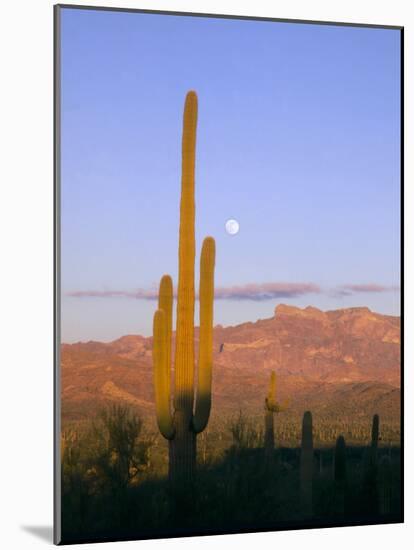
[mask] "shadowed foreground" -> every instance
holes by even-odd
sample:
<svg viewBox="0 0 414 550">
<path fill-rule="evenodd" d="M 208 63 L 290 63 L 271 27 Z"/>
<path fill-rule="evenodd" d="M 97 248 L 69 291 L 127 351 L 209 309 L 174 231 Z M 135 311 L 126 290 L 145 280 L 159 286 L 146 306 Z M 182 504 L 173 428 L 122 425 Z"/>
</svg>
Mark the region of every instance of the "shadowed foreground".
<svg viewBox="0 0 414 550">
<path fill-rule="evenodd" d="M 344 438 L 339 438 L 336 445 L 313 450 L 310 495 L 304 508 L 301 496 L 301 448 L 277 448 L 270 459 L 265 456 L 262 433 L 243 423 L 242 417 L 230 427 L 233 433 L 233 444 L 223 452 L 220 458 L 212 458 L 203 446 L 199 448 L 197 476 L 191 485 L 172 488 L 168 481 L 166 470 L 157 454 L 154 436 L 145 432 L 142 421 L 127 409 L 117 407 L 101 415 L 87 435 L 68 436 L 63 440 L 62 485 L 62 543 L 90 540 L 138 539 L 196 534 L 280 529 L 345 524 L 401 522 L 400 461 L 400 447 L 385 445 L 378 448 L 373 468 L 371 446 L 345 446 Z"/>
</svg>

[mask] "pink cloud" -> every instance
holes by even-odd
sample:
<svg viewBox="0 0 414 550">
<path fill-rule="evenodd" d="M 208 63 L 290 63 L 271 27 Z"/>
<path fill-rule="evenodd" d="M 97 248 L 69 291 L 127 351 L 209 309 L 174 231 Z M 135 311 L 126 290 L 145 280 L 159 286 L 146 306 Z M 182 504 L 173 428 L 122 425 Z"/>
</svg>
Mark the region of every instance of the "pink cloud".
<svg viewBox="0 0 414 550">
<path fill-rule="evenodd" d="M 345 293 L 379 293 L 399 290 L 399 286 L 389 286 L 381 285 L 374 283 L 368 283 L 366 284 L 349 284 L 343 285 L 337 289 L 340 291 L 342 291 Z"/>
<path fill-rule="evenodd" d="M 134 291 L 113 290 L 93 291 L 95 290 L 81 291 L 75 291 L 67 293 L 67 296 L 81 298 L 91 298 L 89 297 L 108 298 L 120 297 L 127 298 L 140 299 L 153 300 L 158 299 L 158 290 L 147 290 L 139 289 Z"/>
<path fill-rule="evenodd" d="M 273 283 L 253 284 L 248 284 L 240 286 L 224 287 L 218 287 L 215 291 L 215 299 L 246 300 L 251 300 L 258 301 L 281 298 L 292 298 L 312 293 L 321 293 L 320 287 L 312 283 L 294 283 L 272 282 Z"/>
<path fill-rule="evenodd" d="M 285 298 L 294 298 L 310 294 L 319 294 L 324 293 L 331 296 L 338 297 L 344 297 L 359 293 L 380 293 L 400 290 L 398 286 L 387 286 L 374 283 L 358 284 L 346 284 L 330 289 L 323 290 L 316 284 L 307 282 L 299 283 L 274 282 L 260 284 L 252 283 L 238 286 L 222 287 L 216 287 L 215 292 L 215 300 L 230 300 L 241 301 L 245 300 L 256 301 L 260 301 Z M 68 296 L 80 298 L 121 298 L 151 300 L 158 300 L 158 288 L 151 289 L 123 290 L 103 290 L 75 291 L 67 293 Z M 176 296 L 176 288 L 173 295 Z"/>
<path fill-rule="evenodd" d="M 248 284 L 239 286 L 225 287 L 217 287 L 215 290 L 215 299 L 222 300 L 246 300 L 261 301 L 270 299 L 285 298 L 292 298 L 311 293 L 321 293 L 320 287 L 312 283 L 292 283 L 272 282 L 274 283 L 252 284 Z M 148 290 L 138 289 L 133 291 L 113 290 L 93 291 L 75 291 L 67 293 L 68 296 L 80 298 L 114 298 L 118 297 L 135 299 L 154 300 L 158 299 L 158 289 Z"/>
</svg>

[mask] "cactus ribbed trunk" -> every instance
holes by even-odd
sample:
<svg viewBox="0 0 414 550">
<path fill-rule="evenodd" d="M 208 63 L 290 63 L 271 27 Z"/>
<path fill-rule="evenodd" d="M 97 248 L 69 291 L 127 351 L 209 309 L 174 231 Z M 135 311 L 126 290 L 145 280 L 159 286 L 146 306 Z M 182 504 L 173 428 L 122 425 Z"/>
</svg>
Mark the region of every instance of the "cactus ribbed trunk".
<svg viewBox="0 0 414 550">
<path fill-rule="evenodd" d="M 179 240 L 179 263 L 176 338 L 175 361 L 174 423 L 175 427 L 175 437 L 170 442 L 170 480 L 192 481 L 195 465 L 196 447 L 195 438 L 191 428 L 194 395 L 193 391 L 194 379 L 194 307 L 195 299 L 194 276 L 195 248 L 195 202 L 194 193 L 195 151 L 197 116 L 197 96 L 193 93 L 189 93 L 186 98 L 183 123 L 182 148 L 182 171 Z"/>
<path fill-rule="evenodd" d="M 176 488 L 191 485 L 196 465 L 196 435 L 205 429 L 208 422 L 211 405 L 213 313 L 214 287 L 215 241 L 209 236 L 203 241 L 200 263 L 200 336 L 197 392 L 194 391 L 195 368 L 194 347 L 194 316 L 195 294 L 194 271 L 195 251 L 195 154 L 197 115 L 197 94 L 192 91 L 187 94 L 184 109 L 182 145 L 182 172 L 180 208 L 178 290 L 177 295 L 177 316 L 173 399 L 170 392 L 171 360 L 172 303 L 173 297 L 171 278 L 166 274 L 161 278 L 158 308 L 154 316 L 153 361 L 154 367 L 155 397 L 158 427 L 163 436 L 169 440 L 169 479 Z M 173 404 L 174 413 L 170 412 Z"/>
<path fill-rule="evenodd" d="M 169 441 L 169 478 L 170 482 L 182 487 L 193 480 L 196 464 L 196 434 L 191 428 L 188 423 L 188 416 L 182 411 L 176 411 L 174 416 L 175 434 L 175 438 Z"/>
<path fill-rule="evenodd" d="M 197 98 L 195 93 L 188 93 L 186 99 L 184 111 L 182 146 L 182 171 L 179 240 L 179 262 L 178 287 L 176 338 L 175 363 L 175 388 L 174 405 L 176 411 L 182 411 L 186 421 L 191 419 L 193 406 L 194 363 L 194 305 L 195 299 L 194 276 L 195 248 L 195 206 L 194 191 L 195 151 L 197 116 Z"/>
</svg>

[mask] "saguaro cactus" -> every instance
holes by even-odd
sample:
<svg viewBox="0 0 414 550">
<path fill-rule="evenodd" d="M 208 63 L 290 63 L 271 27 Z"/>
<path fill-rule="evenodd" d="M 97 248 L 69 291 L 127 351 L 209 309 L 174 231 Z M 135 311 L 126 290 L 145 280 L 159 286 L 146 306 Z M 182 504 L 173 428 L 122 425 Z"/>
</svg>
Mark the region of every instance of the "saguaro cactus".
<svg viewBox="0 0 414 550">
<path fill-rule="evenodd" d="M 373 417 L 371 436 L 371 444 L 368 450 L 368 458 L 367 465 L 368 475 L 376 479 L 377 475 L 378 465 L 378 452 L 379 430 L 379 417 L 377 413 Z"/>
<path fill-rule="evenodd" d="M 336 442 L 334 458 L 334 504 L 336 513 L 340 516 L 345 515 L 346 501 L 347 475 L 346 450 L 346 443 L 344 438 L 342 435 L 337 438 Z"/>
<path fill-rule="evenodd" d="M 288 405 L 287 401 L 281 404 L 276 400 L 276 372 L 272 370 L 271 374 L 268 393 L 265 402 L 265 434 L 264 438 L 265 456 L 266 462 L 270 462 L 273 458 L 275 445 L 274 422 L 274 414 L 281 412 L 286 410 Z"/>
<path fill-rule="evenodd" d="M 312 516 L 313 510 L 313 439 L 312 416 L 311 411 L 306 411 L 303 416 L 302 429 L 301 455 L 300 458 L 300 491 L 302 512 L 305 517 L 308 517 Z"/>
<path fill-rule="evenodd" d="M 373 415 L 371 442 L 370 447 L 367 448 L 366 452 L 364 468 L 364 476 L 362 490 L 362 497 L 361 501 L 364 508 L 365 513 L 370 514 L 378 514 L 378 503 L 379 499 L 378 494 L 378 452 L 379 430 L 379 418 L 378 414 Z"/>
<path fill-rule="evenodd" d="M 174 379 L 174 392 L 171 396 L 171 344 L 173 289 L 172 280 L 169 275 L 164 275 L 160 283 L 158 308 L 154 315 L 153 332 L 153 353 L 156 411 L 158 426 L 162 435 L 169 440 L 169 476 L 171 481 L 191 481 L 194 473 L 196 461 L 196 436 L 207 426 L 211 405 L 213 319 L 215 240 L 211 237 L 205 237 L 202 247 L 200 263 L 200 285 L 199 289 L 200 317 L 198 380 L 196 398 L 194 394 L 195 365 L 194 360 L 194 312 L 195 296 L 194 273 L 195 251 L 195 207 L 194 190 L 195 152 L 197 117 L 197 94 L 191 90 L 186 97 L 184 111 L 182 143 L 182 171 L 179 240 L 179 265 Z"/>
</svg>

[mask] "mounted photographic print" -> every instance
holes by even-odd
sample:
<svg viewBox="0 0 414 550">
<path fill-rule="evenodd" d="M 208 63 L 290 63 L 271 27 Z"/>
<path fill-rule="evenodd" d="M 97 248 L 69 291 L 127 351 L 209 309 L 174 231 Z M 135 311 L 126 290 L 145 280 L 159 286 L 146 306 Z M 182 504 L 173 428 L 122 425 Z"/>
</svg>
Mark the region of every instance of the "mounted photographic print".
<svg viewBox="0 0 414 550">
<path fill-rule="evenodd" d="M 402 260 L 402 28 L 74 6 L 55 6 L 55 219 L 56 223 L 55 474 L 55 542 L 61 544 L 403 522 L 401 362 Z"/>
</svg>

